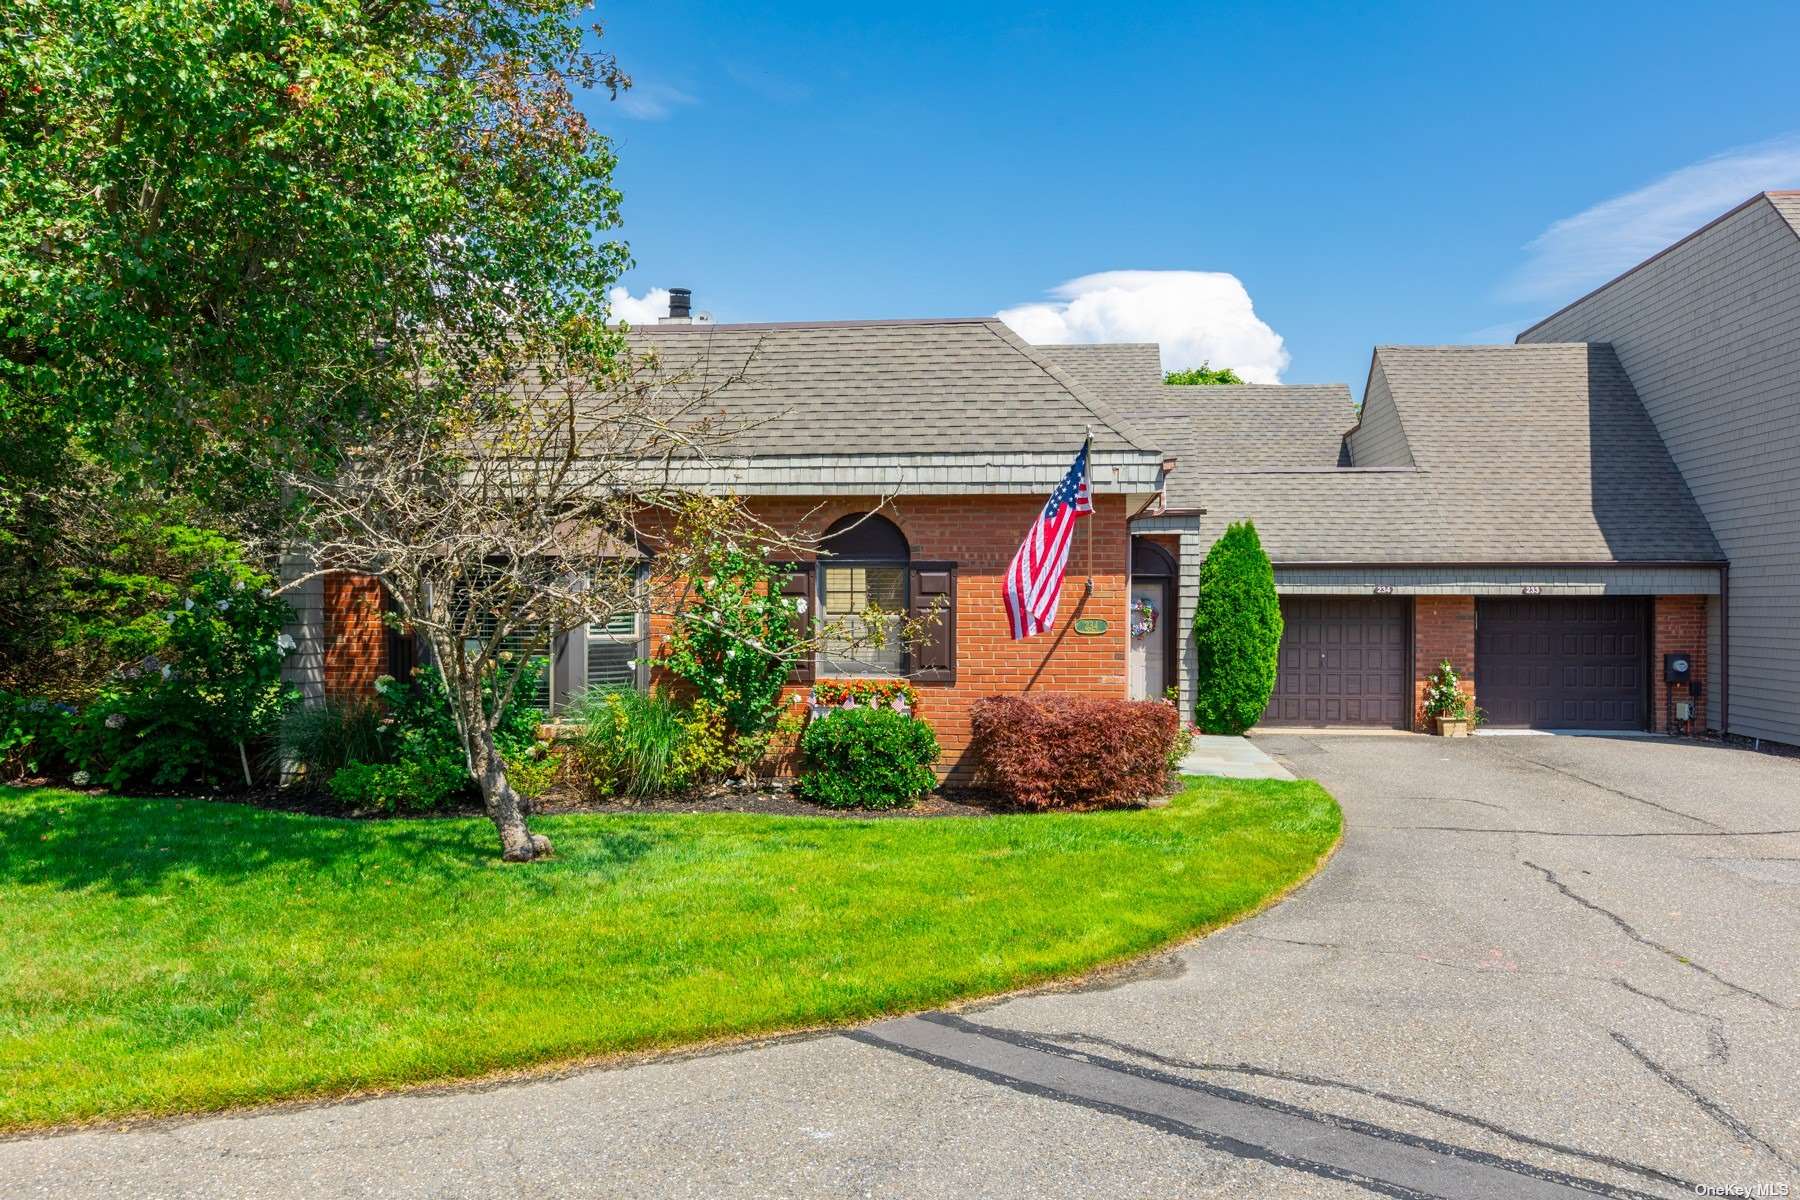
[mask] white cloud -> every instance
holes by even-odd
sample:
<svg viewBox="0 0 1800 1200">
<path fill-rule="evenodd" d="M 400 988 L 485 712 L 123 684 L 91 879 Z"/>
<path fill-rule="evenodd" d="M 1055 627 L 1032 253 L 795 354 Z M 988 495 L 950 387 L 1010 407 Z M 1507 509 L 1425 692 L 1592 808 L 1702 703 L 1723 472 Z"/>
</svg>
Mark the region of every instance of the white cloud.
<svg viewBox="0 0 1800 1200">
<path fill-rule="evenodd" d="M 642 298 L 634 297 L 625 286 L 615 286 L 607 291 L 609 316 L 612 321 L 622 321 L 633 325 L 654 324 L 658 319 L 668 316 L 670 294 L 668 288 L 650 287 Z"/>
<path fill-rule="evenodd" d="M 677 109 L 698 104 L 698 98 L 669 84 L 651 83 L 636 83 L 619 94 L 613 102 L 625 116 L 641 120 L 658 121 L 666 119 Z"/>
<path fill-rule="evenodd" d="M 1623 272 L 1760 191 L 1800 185 L 1800 136 L 1790 136 L 1731 150 L 1669 173 L 1641 188 L 1609 199 L 1551 225 L 1527 246 L 1529 258 L 1500 289 L 1503 299 L 1524 301 L 1567 300 Z"/>
<path fill-rule="evenodd" d="M 1157 342 L 1165 369 L 1185 369 L 1207 361 L 1215 368 L 1230 367 L 1248 382 L 1275 383 L 1291 361 L 1280 336 L 1255 314 L 1250 297 L 1240 280 L 1230 273 L 1174 270 L 1127 270 L 1096 273 L 1071 280 L 1051 290 L 1054 301 L 1027 304 L 1003 310 L 997 315 L 1029 343 Z"/>
</svg>

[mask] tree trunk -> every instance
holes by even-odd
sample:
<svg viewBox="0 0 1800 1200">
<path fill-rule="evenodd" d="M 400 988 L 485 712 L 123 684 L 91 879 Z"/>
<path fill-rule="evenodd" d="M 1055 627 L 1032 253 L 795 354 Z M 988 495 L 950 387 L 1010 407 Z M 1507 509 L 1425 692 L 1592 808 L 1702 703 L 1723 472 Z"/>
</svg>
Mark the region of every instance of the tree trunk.
<svg viewBox="0 0 1800 1200">
<path fill-rule="evenodd" d="M 491 732 L 482 725 L 477 725 L 469 731 L 469 757 L 483 797 L 485 807 L 500 836 L 505 861 L 524 862 L 551 855 L 552 849 L 549 839 L 528 829 L 525 802 L 511 787 L 505 775 L 504 761 L 494 745 Z"/>
</svg>

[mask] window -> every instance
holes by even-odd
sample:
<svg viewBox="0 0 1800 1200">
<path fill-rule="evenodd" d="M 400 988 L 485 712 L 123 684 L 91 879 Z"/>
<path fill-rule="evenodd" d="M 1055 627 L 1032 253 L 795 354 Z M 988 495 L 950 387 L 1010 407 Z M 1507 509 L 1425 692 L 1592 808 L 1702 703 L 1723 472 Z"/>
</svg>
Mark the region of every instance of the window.
<svg viewBox="0 0 1800 1200">
<path fill-rule="evenodd" d="M 828 675 L 897 675 L 907 673 L 907 653 L 898 636 L 909 609 L 910 550 L 902 532 L 883 516 L 848 516 L 833 524 L 820 544 L 823 552 L 818 567 L 819 606 L 823 621 L 834 628 L 826 637 L 819 660 L 819 672 Z"/>
<path fill-rule="evenodd" d="M 898 637 L 906 611 L 907 583 L 905 566 L 872 564 L 855 566 L 825 566 L 822 572 L 821 586 L 824 620 L 842 636 L 828 636 L 823 647 L 822 671 L 827 674 L 850 675 L 856 674 L 893 675 L 904 673 L 904 649 Z"/>
<path fill-rule="evenodd" d="M 640 613 L 621 613 L 602 624 L 590 624 L 586 628 L 585 678 L 587 687 L 635 687 L 638 679 L 637 663 L 640 647 Z"/>
</svg>

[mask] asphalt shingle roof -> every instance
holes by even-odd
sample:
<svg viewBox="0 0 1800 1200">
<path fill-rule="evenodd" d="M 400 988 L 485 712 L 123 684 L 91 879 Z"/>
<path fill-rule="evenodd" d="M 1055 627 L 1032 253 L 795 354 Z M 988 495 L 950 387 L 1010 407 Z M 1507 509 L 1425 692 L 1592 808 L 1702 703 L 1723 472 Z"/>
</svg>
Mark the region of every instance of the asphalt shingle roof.
<svg viewBox="0 0 1800 1200">
<path fill-rule="evenodd" d="M 1159 346 L 1155 343 L 1110 343 L 1106 344 L 1040 344 L 1032 346 L 1035 351 L 1077 379 L 1096 395 L 1114 404 L 1129 405 L 1135 402 L 1147 387 L 1160 387 L 1163 376 Z"/>
<path fill-rule="evenodd" d="M 794 454 L 884 455 L 926 453 L 1075 451 L 1091 426 L 1095 448 L 1153 450 L 1128 418 L 1025 343 L 997 319 L 759 325 L 648 325 L 631 330 L 636 349 L 656 349 L 663 374 L 694 393 L 730 381 L 714 399 L 733 421 L 754 426 L 733 439 L 731 450 L 748 456 Z"/>
<path fill-rule="evenodd" d="M 1141 391 L 1132 412 L 1164 453 L 1177 457 L 1177 468 L 1170 482 L 1172 506 L 1190 478 L 1211 470 L 1262 468 L 1332 468 L 1338 464 L 1343 434 L 1356 423 L 1357 409 L 1346 385 L 1231 385 L 1161 386 Z"/>
<path fill-rule="evenodd" d="M 1252 518 L 1272 558 L 1292 562 L 1561 562 L 1718 561 L 1723 554 L 1610 347 L 1599 343 L 1470 347 L 1379 347 L 1374 362 L 1386 376 L 1418 464 L 1416 468 L 1175 472 L 1169 483 L 1169 504 L 1205 506 L 1212 521 Z"/>
<path fill-rule="evenodd" d="M 1794 230 L 1797 236 L 1800 236 L 1800 191 L 1773 191 L 1765 193 L 1769 202 Z"/>
</svg>

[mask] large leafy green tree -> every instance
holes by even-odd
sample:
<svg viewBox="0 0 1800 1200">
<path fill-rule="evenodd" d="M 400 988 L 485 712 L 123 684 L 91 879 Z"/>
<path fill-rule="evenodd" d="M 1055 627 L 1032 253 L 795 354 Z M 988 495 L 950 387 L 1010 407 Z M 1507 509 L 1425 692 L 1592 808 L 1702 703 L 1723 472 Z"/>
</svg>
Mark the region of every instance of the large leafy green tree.
<svg viewBox="0 0 1800 1200">
<path fill-rule="evenodd" d="M 279 532 L 294 494 L 284 477 L 333 472 L 373 427 L 463 410 L 470 394 L 492 394 L 552 342 L 565 357 L 604 363 L 617 347 L 603 323 L 604 291 L 624 267 L 626 250 L 603 233 L 618 221 L 612 152 L 574 104 L 582 89 L 628 85 L 571 0 L 13 0 L 0 7 L 0 421 L 10 444 L 0 467 L 0 678 L 81 693 L 111 659 L 72 645 L 55 614 L 71 582 L 107 573 L 147 577 L 143 610 L 111 614 L 127 624 L 153 610 L 159 561 L 132 558 L 130 529 L 175 521 Z"/>
<path fill-rule="evenodd" d="M 626 83 L 609 57 L 591 55 L 571 0 L 13 0 L 0 13 L 0 422 L 29 434 L 39 472 L 53 477 L 71 440 L 128 479 L 234 495 L 269 479 L 266 468 L 337 445 L 343 432 L 418 390 L 421 379 L 450 390 L 519 343 L 519 330 L 596 319 L 625 251 L 594 236 L 617 221 L 611 152 L 572 103 L 579 88 Z"/>
<path fill-rule="evenodd" d="M 1196 668 L 1196 723 L 1208 733 L 1239 734 L 1254 724 L 1268 704 L 1275 683 L 1283 624 L 1272 566 L 1252 522 L 1233 522 L 1209 550 L 1201 569 L 1199 594 L 1193 628 Z"/>
</svg>

